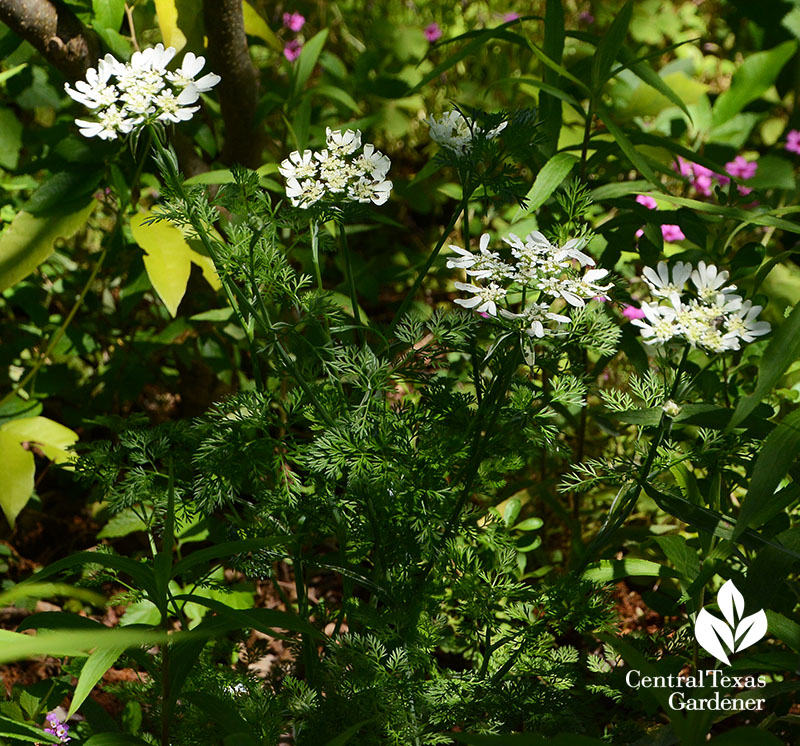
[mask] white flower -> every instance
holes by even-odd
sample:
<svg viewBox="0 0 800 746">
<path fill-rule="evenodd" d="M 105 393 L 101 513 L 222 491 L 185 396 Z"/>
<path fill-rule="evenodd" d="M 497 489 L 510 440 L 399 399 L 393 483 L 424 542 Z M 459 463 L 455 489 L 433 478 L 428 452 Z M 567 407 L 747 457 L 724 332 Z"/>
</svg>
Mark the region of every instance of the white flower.
<svg viewBox="0 0 800 746">
<path fill-rule="evenodd" d="M 166 76 L 169 81 L 180 88 L 185 88 L 192 89 L 198 93 L 207 92 L 221 81 L 221 77 L 213 73 L 208 73 L 197 81 L 195 78 L 203 68 L 205 64 L 205 58 L 201 56 L 197 56 L 191 52 L 187 52 L 180 67 L 175 71 L 166 73 Z"/>
<path fill-rule="evenodd" d="M 642 271 L 643 278 L 650 288 L 652 293 L 656 297 L 667 297 L 676 292 L 681 292 L 690 276 L 692 269 L 690 263 L 677 262 L 672 271 L 672 278 L 670 282 L 670 273 L 666 262 L 660 261 L 655 271 L 651 267 L 647 267 Z"/>
<path fill-rule="evenodd" d="M 545 324 L 548 321 L 554 321 L 560 324 L 568 324 L 572 321 L 569 317 L 551 312 L 549 310 L 549 305 L 545 303 L 534 303 L 529 305 L 520 313 L 514 313 L 504 309 L 500 309 L 500 314 L 508 319 L 520 321 L 522 327 L 530 337 L 543 338 L 548 330 L 546 329 Z"/>
<path fill-rule="evenodd" d="M 429 125 L 431 139 L 441 146 L 452 150 L 458 155 L 463 155 L 471 151 L 473 142 L 476 136 L 480 135 L 483 131 L 474 121 L 457 110 L 452 110 L 443 114 L 437 119 L 432 115 L 426 120 Z M 491 140 L 507 127 L 509 122 L 505 121 L 485 134 L 486 139 Z"/>
<path fill-rule="evenodd" d="M 181 121 L 188 121 L 192 116 L 200 107 L 199 106 L 189 107 L 186 105 L 195 102 L 197 98 L 196 92 L 189 89 L 184 89 L 177 97 L 170 91 L 164 91 L 154 98 L 154 104 L 159 110 L 158 119 L 164 121 L 171 121 L 177 123 Z"/>
<path fill-rule="evenodd" d="M 298 150 L 290 153 L 289 157 L 283 161 L 278 168 L 282 176 L 287 179 L 293 178 L 298 179 L 312 178 L 316 176 L 317 170 L 313 152 L 308 149 L 301 154 Z"/>
<path fill-rule="evenodd" d="M 760 306 L 752 306 L 751 301 L 747 300 L 741 306 L 738 310 L 728 316 L 725 322 L 726 330 L 730 333 L 734 334 L 743 341 L 748 342 L 754 341 L 756 337 L 769 333 L 771 329 L 771 325 L 765 321 L 757 321 L 756 318 L 763 308 Z"/>
<path fill-rule="evenodd" d="M 76 101 L 92 109 L 109 106 L 117 102 L 119 93 L 113 84 L 107 84 L 119 62 L 109 54 L 98 62 L 98 67 L 87 70 L 85 81 L 77 81 L 73 90 L 67 82 L 64 87 L 67 94 Z"/>
<path fill-rule="evenodd" d="M 354 184 L 349 187 L 348 195 L 357 202 L 364 203 L 372 202 L 377 205 L 381 205 L 388 201 L 393 185 L 392 181 L 373 181 L 362 177 Z"/>
<path fill-rule="evenodd" d="M 205 60 L 190 53 L 185 56 L 182 67 L 176 72 L 167 72 L 166 68 L 176 54 L 176 49 L 159 44 L 154 47 L 135 52 L 128 64 L 121 63 L 109 54 L 99 61 L 98 66 L 87 71 L 86 80 L 76 82 L 74 90 L 68 85 L 64 87 L 70 97 L 96 111 L 97 121 L 75 120 L 84 136 L 114 139 L 121 134 L 127 134 L 137 127 L 158 121 L 175 122 L 187 121 L 200 107 L 190 105 L 197 101 L 201 92 L 207 91 L 219 82 L 220 77 L 211 73 L 196 81 L 192 79 L 203 67 Z"/>
<path fill-rule="evenodd" d="M 330 128 L 326 128 L 326 143 L 328 148 L 334 153 L 345 155 L 353 154 L 361 145 L 361 134 L 360 130 L 335 131 Z"/>
<path fill-rule="evenodd" d="M 559 262 L 566 258 L 574 259 L 578 261 L 582 267 L 587 265 L 594 266 L 595 262 L 591 257 L 579 250 L 586 241 L 582 238 L 573 239 L 564 244 L 561 248 L 557 249 L 554 257 L 555 261 Z"/>
<path fill-rule="evenodd" d="M 514 268 L 502 261 L 497 253 L 488 250 L 490 235 L 486 233 L 481 236 L 479 243 L 479 255 L 455 246 L 450 246 L 460 257 L 456 259 L 450 259 L 447 263 L 448 268 L 460 268 L 465 270 L 467 275 L 480 279 L 490 278 L 494 280 L 499 280 L 503 278 L 512 278 L 514 274 Z"/>
<path fill-rule="evenodd" d="M 646 344 L 662 344 L 671 340 L 679 333 L 679 328 L 676 322 L 677 313 L 675 308 L 665 305 L 653 305 L 646 303 L 641 303 L 641 310 L 645 313 L 645 318 L 631 320 L 631 324 L 640 327 Z"/>
<path fill-rule="evenodd" d="M 135 122 L 125 116 L 125 112 L 113 105 L 98 114 L 99 121 L 95 122 L 77 119 L 75 120 L 81 134 L 87 137 L 99 137 L 104 140 L 114 140 L 121 134 L 127 134 L 132 131 Z"/>
<path fill-rule="evenodd" d="M 376 180 L 383 180 L 388 173 L 391 163 L 390 159 L 386 155 L 375 149 L 372 144 L 368 143 L 363 146 L 362 154 L 354 160 L 354 165 L 363 172 L 367 172 Z"/>
<path fill-rule="evenodd" d="M 457 298 L 454 302 L 462 307 L 474 309 L 477 313 L 486 313 L 492 316 L 497 316 L 497 310 L 496 303 L 504 298 L 507 292 L 505 288 L 493 283 L 486 287 L 482 287 L 470 284 L 455 282 L 454 285 L 458 290 L 473 293 L 474 297 L 466 299 Z"/>
<path fill-rule="evenodd" d="M 704 261 L 700 261 L 697 269 L 691 273 L 691 279 L 697 290 L 698 296 L 704 300 L 708 300 L 720 293 L 730 293 L 736 290 L 736 285 L 731 285 L 726 287 L 722 287 L 727 281 L 730 274 L 726 271 L 719 272 L 716 266 L 712 264 L 706 265 Z"/>
<path fill-rule="evenodd" d="M 286 193 L 293 205 L 306 209 L 320 200 L 325 195 L 325 188 L 320 182 L 313 179 L 306 179 L 301 182 L 294 178 L 288 178 L 286 188 Z"/>
</svg>

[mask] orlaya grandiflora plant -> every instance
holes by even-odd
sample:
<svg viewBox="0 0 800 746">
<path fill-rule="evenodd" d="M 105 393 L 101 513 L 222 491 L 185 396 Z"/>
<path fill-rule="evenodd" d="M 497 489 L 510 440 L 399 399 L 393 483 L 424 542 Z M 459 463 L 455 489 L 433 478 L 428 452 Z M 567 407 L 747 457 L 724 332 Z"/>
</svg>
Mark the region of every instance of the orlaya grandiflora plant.
<svg viewBox="0 0 800 746">
<path fill-rule="evenodd" d="M 751 646 L 763 638 L 767 631 L 768 621 L 763 609 L 744 617 L 745 600 L 732 580 L 728 580 L 720 589 L 717 595 L 717 604 L 724 617 L 724 621 L 713 615 L 704 608 L 698 613 L 695 624 L 695 636 L 699 645 L 716 658 L 725 664 L 730 665 L 728 653 L 733 654 Z"/>
</svg>

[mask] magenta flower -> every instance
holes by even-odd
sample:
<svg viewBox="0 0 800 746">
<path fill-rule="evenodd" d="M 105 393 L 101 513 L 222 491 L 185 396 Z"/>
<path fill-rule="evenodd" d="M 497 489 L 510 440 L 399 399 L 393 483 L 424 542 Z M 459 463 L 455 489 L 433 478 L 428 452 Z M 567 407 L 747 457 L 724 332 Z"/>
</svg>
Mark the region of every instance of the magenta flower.
<svg viewBox="0 0 800 746">
<path fill-rule="evenodd" d="M 636 202 L 642 205 L 651 210 L 657 209 L 657 205 L 656 201 L 652 196 L 648 195 L 638 195 L 636 198 Z"/>
<path fill-rule="evenodd" d="M 693 174 L 692 164 L 688 161 L 679 156 L 678 155 L 677 161 L 678 161 L 677 168 L 673 163 L 673 169 L 679 172 L 680 175 L 687 178 L 692 176 Z"/>
<path fill-rule="evenodd" d="M 800 130 L 790 130 L 787 134 L 787 140 L 785 145 L 785 149 L 790 152 L 797 154 L 800 154 Z"/>
<path fill-rule="evenodd" d="M 670 224 L 663 224 L 661 228 L 663 239 L 668 242 L 672 242 L 684 240 L 685 236 L 678 225 Z"/>
<path fill-rule="evenodd" d="M 594 16 L 588 11 L 585 11 L 580 13 L 578 18 L 580 22 L 589 25 L 594 24 L 595 20 Z"/>
<path fill-rule="evenodd" d="M 291 13 L 283 13 L 283 26 L 296 33 L 300 31 L 305 23 L 306 18 L 297 12 Z"/>
<path fill-rule="evenodd" d="M 433 43 L 442 37 L 443 34 L 442 31 L 436 22 L 434 22 L 427 26 L 424 30 L 424 34 L 426 38 L 429 43 Z"/>
<path fill-rule="evenodd" d="M 46 717 L 47 728 L 44 728 L 44 732 L 56 737 L 63 743 L 67 743 L 72 740 L 68 734 L 69 730 L 69 726 L 61 721 L 56 712 L 57 711 L 51 711 Z"/>
<path fill-rule="evenodd" d="M 510 12 L 503 15 L 502 19 L 503 23 L 507 23 L 516 20 L 520 18 L 519 14 L 515 12 Z"/>
<path fill-rule="evenodd" d="M 287 42 L 284 48 L 283 53 L 286 59 L 290 62 L 294 62 L 299 57 L 302 50 L 302 44 L 296 40 L 292 40 Z"/>
<path fill-rule="evenodd" d="M 745 180 L 752 178 L 756 173 L 758 166 L 757 161 L 748 161 L 741 155 L 736 157 L 733 161 L 726 163 L 725 167 L 728 173 L 732 177 L 736 177 Z"/>
<path fill-rule="evenodd" d="M 645 317 L 645 314 L 643 310 L 634 306 L 624 304 L 622 314 L 626 319 L 631 320 L 640 319 Z"/>
</svg>

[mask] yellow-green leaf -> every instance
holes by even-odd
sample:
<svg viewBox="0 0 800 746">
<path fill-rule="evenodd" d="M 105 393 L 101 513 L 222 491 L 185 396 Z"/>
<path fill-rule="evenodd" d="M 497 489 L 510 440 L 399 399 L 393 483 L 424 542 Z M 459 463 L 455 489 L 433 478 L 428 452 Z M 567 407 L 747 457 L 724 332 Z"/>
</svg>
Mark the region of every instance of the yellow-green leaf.
<svg viewBox="0 0 800 746">
<path fill-rule="evenodd" d="M 179 52 L 186 44 L 187 40 L 185 35 L 178 26 L 178 11 L 175 0 L 155 0 L 155 4 L 158 23 L 164 44 L 167 47 L 172 46 Z"/>
<path fill-rule="evenodd" d="M 74 213 L 62 216 L 37 217 L 25 211 L 20 211 L 0 235 L 0 292 L 12 286 L 34 271 L 52 253 L 55 242 L 60 238 L 67 239 L 72 237 L 85 223 L 94 208 L 94 199 L 88 206 Z"/>
<path fill-rule="evenodd" d="M 277 51 L 282 51 L 282 45 L 280 41 L 265 21 L 251 5 L 245 0 L 242 4 L 243 9 L 244 25 L 245 32 L 249 35 L 260 38 Z"/>
<path fill-rule="evenodd" d="M 15 436 L 0 429 L 0 468 L 3 474 L 3 483 L 0 489 L 0 506 L 9 524 L 13 527 L 17 516 L 25 506 L 33 493 L 34 487 L 35 464 L 33 454 L 23 448 Z"/>
<path fill-rule="evenodd" d="M 131 227 L 134 240 L 145 252 L 144 262 L 150 281 L 172 316 L 176 316 L 178 307 L 185 293 L 191 269 L 191 263 L 195 263 L 202 271 L 205 278 L 214 289 L 218 289 L 221 285 L 211 259 L 193 250 L 180 230 L 164 220 L 148 223 L 156 214 L 150 212 L 140 213 L 131 219 Z"/>
<path fill-rule="evenodd" d="M 45 455 L 56 463 L 62 463 L 71 459 L 72 455 L 67 449 L 78 441 L 78 436 L 74 431 L 48 418 L 39 416 L 11 420 L 0 427 L 0 431 L 16 437 L 18 442 L 34 442 L 40 446 Z"/>
</svg>

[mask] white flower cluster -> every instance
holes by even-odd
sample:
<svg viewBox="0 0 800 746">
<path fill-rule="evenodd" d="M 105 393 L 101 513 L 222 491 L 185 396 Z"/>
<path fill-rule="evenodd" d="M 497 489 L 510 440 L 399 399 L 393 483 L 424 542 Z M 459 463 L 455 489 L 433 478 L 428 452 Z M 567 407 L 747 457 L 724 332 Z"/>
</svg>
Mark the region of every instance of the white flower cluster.
<svg viewBox="0 0 800 746">
<path fill-rule="evenodd" d="M 193 106 L 200 94 L 213 88 L 221 79 L 217 74 L 209 73 L 196 80 L 205 63 L 205 59 L 188 52 L 184 57 L 181 67 L 172 72 L 166 69 L 176 53 L 176 48 L 159 45 L 134 53 L 129 63 L 122 63 L 109 54 L 99 61 L 97 68 L 89 68 L 85 80 L 76 82 L 75 88 L 65 84 L 67 95 L 96 112 L 97 121 L 77 119 L 76 123 L 84 136 L 112 140 L 129 133 L 141 125 L 156 121 L 177 122 L 189 120 L 200 106 Z"/>
<path fill-rule="evenodd" d="M 512 233 L 502 239 L 511 249 L 514 263 L 506 263 L 497 252 L 489 251 L 489 234 L 481 235 L 478 254 L 456 246 L 449 246 L 458 256 L 448 260 L 447 267 L 461 269 L 470 277 L 485 282 L 481 284 L 454 283 L 456 288 L 472 294 L 471 298 L 454 300 L 457 304 L 491 316 L 498 316 L 498 305 L 503 302 L 507 307 L 499 309 L 501 317 L 516 321 L 529 336 L 541 338 L 556 331 L 550 323 L 567 324 L 572 320 L 566 314 L 570 308 L 582 308 L 589 299 L 606 297 L 604 292 L 612 286 L 598 284 L 609 272 L 605 269 L 584 269 L 595 264 L 593 259 L 581 251 L 585 239 L 574 239 L 559 247 L 552 245 L 543 234 L 535 230 L 523 240 Z M 508 308 L 512 296 L 522 297 L 523 290 L 527 304 L 517 313 Z"/>
<path fill-rule="evenodd" d="M 763 307 L 754 305 L 734 293 L 736 285 L 726 285 L 729 275 L 728 271 L 719 271 L 715 265 L 700 261 L 696 269 L 689 263 L 677 262 L 671 271 L 663 260 L 655 269 L 648 267 L 643 270 L 643 278 L 655 298 L 661 299 L 661 303 L 642 303 L 641 308 L 645 318 L 631 320 L 631 323 L 641 328 L 644 341 L 649 344 L 661 344 L 674 340 L 683 339 L 691 345 L 712 353 L 739 350 L 742 342 L 753 342 L 757 336 L 767 334 L 771 328 L 768 322 L 756 320 Z"/>
<path fill-rule="evenodd" d="M 326 128 L 326 148 L 318 152 L 307 150 L 302 153 L 295 151 L 279 165 L 279 170 L 286 180 L 286 193 L 293 205 L 306 209 L 323 199 L 330 198 L 335 201 L 351 201 L 381 205 L 387 201 L 393 186 L 392 181 L 386 179 L 391 163 L 390 159 L 367 142 L 360 153 L 356 153 L 362 145 L 360 130 L 336 131 Z"/>
<path fill-rule="evenodd" d="M 460 156 L 467 154 L 471 151 L 474 139 L 478 135 L 482 134 L 483 130 L 472 120 L 457 110 L 452 110 L 441 115 L 438 120 L 431 115 L 427 120 L 430 128 L 430 136 L 432 140 L 441 146 L 450 149 Z M 485 136 L 488 140 L 494 139 L 509 123 L 505 121 L 496 127 L 488 131 Z"/>
</svg>

